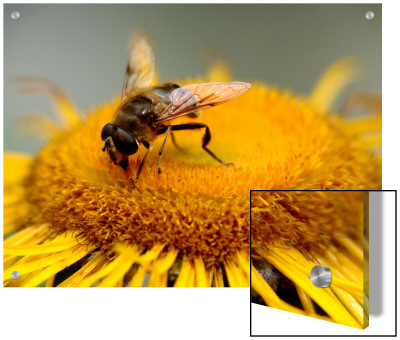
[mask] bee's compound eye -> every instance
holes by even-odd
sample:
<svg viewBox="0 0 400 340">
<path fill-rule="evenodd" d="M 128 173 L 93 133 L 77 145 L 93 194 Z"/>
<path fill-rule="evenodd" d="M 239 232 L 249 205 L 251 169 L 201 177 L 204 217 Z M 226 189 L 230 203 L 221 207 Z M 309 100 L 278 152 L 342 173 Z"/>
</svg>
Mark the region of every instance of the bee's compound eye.
<svg viewBox="0 0 400 340">
<path fill-rule="evenodd" d="M 116 126 L 112 124 L 106 124 L 103 128 L 101 133 L 101 137 L 103 141 L 104 140 L 110 136 L 111 136 L 114 130 L 115 127 L 116 129 Z"/>
<path fill-rule="evenodd" d="M 125 131 L 120 128 L 117 128 L 117 129 L 113 131 L 112 136 L 114 144 L 118 151 L 125 155 L 130 155 L 136 153 L 138 149 L 139 145 L 137 139 Z"/>
</svg>

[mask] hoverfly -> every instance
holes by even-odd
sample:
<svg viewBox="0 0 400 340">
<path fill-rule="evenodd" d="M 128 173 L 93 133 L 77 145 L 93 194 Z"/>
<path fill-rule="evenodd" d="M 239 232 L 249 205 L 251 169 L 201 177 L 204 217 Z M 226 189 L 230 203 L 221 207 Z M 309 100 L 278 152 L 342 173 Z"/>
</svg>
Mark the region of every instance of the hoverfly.
<svg viewBox="0 0 400 340">
<path fill-rule="evenodd" d="M 173 125 L 169 122 L 175 118 L 187 115 L 191 117 L 197 117 L 201 109 L 209 108 L 226 102 L 235 99 L 249 89 L 251 84 L 242 82 L 222 82 L 193 84 L 182 86 L 171 83 L 150 87 L 155 74 L 155 59 L 152 46 L 146 38 L 141 35 L 135 41 L 126 70 L 122 93 L 121 102 L 115 113 L 111 123 L 105 125 L 102 130 L 101 135 L 104 145 L 101 151 L 106 151 L 112 162 L 126 170 L 129 164 L 127 157 L 137 152 L 140 144 L 144 145 L 146 152 L 139 166 L 135 182 L 137 182 L 141 171 L 150 150 L 150 143 L 160 135 L 165 134 L 164 140 L 159 151 L 158 164 L 158 173 L 161 172 L 160 162 L 162 153 L 169 135 L 172 131 L 206 129 L 202 141 L 202 148 L 216 160 L 225 165 L 233 165 L 233 163 L 227 163 L 218 158 L 207 146 L 211 139 L 210 128 L 204 123 L 189 123 Z"/>
</svg>

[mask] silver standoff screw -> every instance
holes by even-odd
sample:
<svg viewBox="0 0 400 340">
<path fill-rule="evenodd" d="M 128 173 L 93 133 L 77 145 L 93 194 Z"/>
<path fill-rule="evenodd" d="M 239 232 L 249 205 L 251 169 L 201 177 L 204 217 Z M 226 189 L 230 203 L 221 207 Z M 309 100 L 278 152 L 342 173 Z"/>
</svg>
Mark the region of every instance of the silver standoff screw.
<svg viewBox="0 0 400 340">
<path fill-rule="evenodd" d="M 371 20 L 374 19 L 374 12 L 370 11 L 367 11 L 365 16 L 367 20 Z"/>
<path fill-rule="evenodd" d="M 11 14 L 11 18 L 14 20 L 18 20 L 20 17 L 20 12 L 16 11 L 13 11 Z"/>
<path fill-rule="evenodd" d="M 21 274 L 17 271 L 13 271 L 11 275 L 14 280 L 15 280 L 19 279 L 20 275 Z"/>
<path fill-rule="evenodd" d="M 317 265 L 312 268 L 312 269 L 310 273 L 310 278 L 314 286 L 322 288 L 329 287 L 331 283 L 332 279 L 332 274 L 328 266 L 322 265 Z"/>
</svg>

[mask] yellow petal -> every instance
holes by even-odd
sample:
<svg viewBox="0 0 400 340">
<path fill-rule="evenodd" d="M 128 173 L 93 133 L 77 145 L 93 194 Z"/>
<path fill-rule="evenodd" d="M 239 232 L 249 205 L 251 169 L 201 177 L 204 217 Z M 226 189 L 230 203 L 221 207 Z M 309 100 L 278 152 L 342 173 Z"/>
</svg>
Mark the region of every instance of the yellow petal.
<svg viewBox="0 0 400 340">
<path fill-rule="evenodd" d="M 192 263 L 185 256 L 182 261 L 182 265 L 178 276 L 176 281 L 174 285 L 174 287 L 193 287 L 195 283 L 195 269 Z"/>
<path fill-rule="evenodd" d="M 147 266 L 139 266 L 136 272 L 133 276 L 129 286 L 132 287 L 142 287 L 145 280 L 146 275 L 147 271 Z"/>
<path fill-rule="evenodd" d="M 124 277 L 135 261 L 139 256 L 140 252 L 136 249 L 129 248 L 131 249 L 126 249 L 121 257 L 122 257 L 121 262 L 113 271 L 110 271 L 106 277 L 102 279 L 98 286 L 99 287 L 109 287 L 116 286 L 118 281 Z"/>
<path fill-rule="evenodd" d="M 56 274 L 71 265 L 85 256 L 92 251 L 95 247 L 93 246 L 88 248 L 86 247 L 81 247 L 73 252 L 69 254 L 46 268 L 42 270 L 36 275 L 29 280 L 23 283 L 22 287 L 36 287 L 42 282 L 51 278 Z"/>
<path fill-rule="evenodd" d="M 25 177 L 26 177 L 29 172 L 29 167 L 33 159 L 31 155 L 21 153 L 13 152 L 4 152 L 4 183 L 5 187 L 11 185 L 20 184 Z"/>
<path fill-rule="evenodd" d="M 56 106 L 57 112 L 62 120 L 66 123 L 67 126 L 72 126 L 82 121 L 82 119 L 78 111 L 73 104 L 63 92 L 56 84 L 49 80 L 44 78 L 36 77 L 19 77 L 15 80 L 17 80 L 18 91 L 22 93 L 28 93 L 43 92 L 49 94 L 52 98 Z"/>
<path fill-rule="evenodd" d="M 343 89 L 349 84 L 355 80 L 359 73 L 359 61 L 355 58 L 351 57 L 347 57 L 334 62 L 323 74 L 315 86 L 310 96 L 310 102 L 323 111 L 327 111 L 332 108 L 333 103 Z"/>
<path fill-rule="evenodd" d="M 105 264 L 106 260 L 106 256 L 102 256 L 100 252 L 98 252 L 93 258 L 80 269 L 68 278 L 58 285 L 58 287 L 63 287 L 78 286 L 81 281 L 87 276 L 97 269 L 100 269 L 101 266 Z"/>
<path fill-rule="evenodd" d="M 196 258 L 194 259 L 196 282 L 196 287 L 209 287 L 209 281 L 206 270 L 204 264 L 203 260 L 200 258 Z"/>
</svg>

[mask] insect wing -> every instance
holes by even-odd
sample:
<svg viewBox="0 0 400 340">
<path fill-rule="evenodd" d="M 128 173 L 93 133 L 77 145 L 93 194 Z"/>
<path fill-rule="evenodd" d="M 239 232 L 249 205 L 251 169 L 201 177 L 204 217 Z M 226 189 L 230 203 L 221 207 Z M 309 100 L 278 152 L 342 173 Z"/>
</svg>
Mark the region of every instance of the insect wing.
<svg viewBox="0 0 400 340">
<path fill-rule="evenodd" d="M 171 104 L 158 117 L 157 121 L 164 122 L 199 110 L 204 109 L 218 105 L 234 99 L 236 98 L 248 90 L 251 86 L 251 84 L 242 82 L 217 82 L 213 83 L 206 83 L 185 85 L 173 91 L 170 96 Z"/>
<path fill-rule="evenodd" d="M 133 88 L 141 88 L 150 86 L 155 74 L 155 58 L 153 48 L 148 37 L 143 33 L 139 33 L 134 36 L 133 44 L 125 75 L 122 94 L 122 102 L 126 100 Z"/>
</svg>

